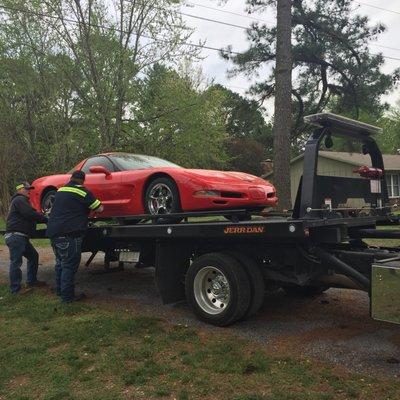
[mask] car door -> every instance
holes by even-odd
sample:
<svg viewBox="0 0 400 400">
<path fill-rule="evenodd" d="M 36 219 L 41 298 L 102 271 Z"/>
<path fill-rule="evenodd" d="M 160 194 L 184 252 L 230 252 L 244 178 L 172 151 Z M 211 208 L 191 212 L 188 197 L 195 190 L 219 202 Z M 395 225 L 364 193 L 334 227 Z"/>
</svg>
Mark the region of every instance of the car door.
<svg viewBox="0 0 400 400">
<path fill-rule="evenodd" d="M 101 155 L 103 156 L 95 156 L 88 159 L 82 166 L 82 171 L 86 173 L 85 185 L 102 203 L 104 207 L 104 211 L 102 215 L 107 216 L 118 216 L 120 213 L 120 200 L 121 174 L 112 162 L 109 157 Z M 111 173 L 107 175 L 103 173 L 91 173 L 89 168 L 94 166 L 101 166 Z"/>
</svg>

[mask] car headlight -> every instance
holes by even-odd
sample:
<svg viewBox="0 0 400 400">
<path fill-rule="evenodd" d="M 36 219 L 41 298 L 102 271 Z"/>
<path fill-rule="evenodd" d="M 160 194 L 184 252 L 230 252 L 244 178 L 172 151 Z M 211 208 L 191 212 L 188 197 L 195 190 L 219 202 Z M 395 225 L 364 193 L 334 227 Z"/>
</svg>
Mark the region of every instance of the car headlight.
<svg viewBox="0 0 400 400">
<path fill-rule="evenodd" d="M 194 196 L 199 197 L 221 197 L 221 193 L 220 191 L 208 190 L 199 190 L 201 191 L 196 191 L 194 194 Z"/>
</svg>

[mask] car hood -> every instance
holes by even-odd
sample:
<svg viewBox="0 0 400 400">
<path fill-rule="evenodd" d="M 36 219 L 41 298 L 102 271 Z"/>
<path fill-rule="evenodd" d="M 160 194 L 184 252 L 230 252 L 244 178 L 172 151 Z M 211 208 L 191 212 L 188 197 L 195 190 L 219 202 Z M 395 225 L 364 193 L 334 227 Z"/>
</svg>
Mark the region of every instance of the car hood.
<svg viewBox="0 0 400 400">
<path fill-rule="evenodd" d="M 203 182 L 216 183 L 237 184 L 264 185 L 270 183 L 260 178 L 250 174 L 240 172 L 230 171 L 217 171 L 213 170 L 191 169 L 186 169 L 185 171 L 188 176 L 192 179 L 197 179 Z"/>
</svg>

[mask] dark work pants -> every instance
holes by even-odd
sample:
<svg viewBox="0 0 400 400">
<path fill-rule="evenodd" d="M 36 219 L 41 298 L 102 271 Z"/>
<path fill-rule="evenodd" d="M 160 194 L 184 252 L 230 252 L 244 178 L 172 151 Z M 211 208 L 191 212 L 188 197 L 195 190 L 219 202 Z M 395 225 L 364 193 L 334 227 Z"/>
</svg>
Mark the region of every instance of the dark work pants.
<svg viewBox="0 0 400 400">
<path fill-rule="evenodd" d="M 22 273 L 21 268 L 23 260 L 22 257 L 27 258 L 27 285 L 34 284 L 37 280 L 38 263 L 39 257 L 38 253 L 30 242 L 28 237 L 12 233 L 5 235 L 5 242 L 9 249 L 10 257 L 10 266 L 9 270 L 10 288 L 12 293 L 16 293 L 21 289 Z"/>
<path fill-rule="evenodd" d="M 75 296 L 75 275 L 78 269 L 81 259 L 81 251 L 82 237 L 58 237 L 51 240 L 52 245 L 56 260 L 55 268 L 56 278 L 56 292 L 63 302 L 70 302 L 74 300 Z"/>
</svg>

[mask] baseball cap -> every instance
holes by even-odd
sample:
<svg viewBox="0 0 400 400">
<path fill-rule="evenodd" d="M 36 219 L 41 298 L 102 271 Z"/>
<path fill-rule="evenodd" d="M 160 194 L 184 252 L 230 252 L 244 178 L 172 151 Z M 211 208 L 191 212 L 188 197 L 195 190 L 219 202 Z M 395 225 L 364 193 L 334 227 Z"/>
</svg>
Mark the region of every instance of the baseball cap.
<svg viewBox="0 0 400 400">
<path fill-rule="evenodd" d="M 22 181 L 22 182 L 17 183 L 16 188 L 15 186 L 16 190 L 27 189 L 25 190 L 30 190 L 34 188 L 34 187 L 30 185 L 30 183 L 26 181 Z"/>
<path fill-rule="evenodd" d="M 72 176 L 71 177 L 75 179 L 79 179 L 84 181 L 85 179 L 85 172 L 84 172 L 80 170 L 75 170 L 72 174 Z"/>
</svg>

